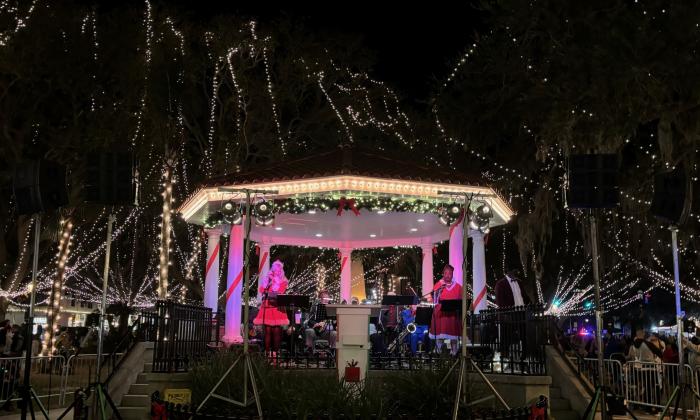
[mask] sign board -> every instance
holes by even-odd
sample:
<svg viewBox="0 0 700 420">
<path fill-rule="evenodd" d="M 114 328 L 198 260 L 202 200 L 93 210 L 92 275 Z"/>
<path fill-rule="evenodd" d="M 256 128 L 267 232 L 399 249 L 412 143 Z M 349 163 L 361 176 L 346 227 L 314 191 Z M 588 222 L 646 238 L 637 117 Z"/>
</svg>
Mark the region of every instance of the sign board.
<svg viewBox="0 0 700 420">
<path fill-rule="evenodd" d="M 164 392 L 164 400 L 171 403 L 176 404 L 191 404 L 191 389 L 166 389 Z"/>
</svg>

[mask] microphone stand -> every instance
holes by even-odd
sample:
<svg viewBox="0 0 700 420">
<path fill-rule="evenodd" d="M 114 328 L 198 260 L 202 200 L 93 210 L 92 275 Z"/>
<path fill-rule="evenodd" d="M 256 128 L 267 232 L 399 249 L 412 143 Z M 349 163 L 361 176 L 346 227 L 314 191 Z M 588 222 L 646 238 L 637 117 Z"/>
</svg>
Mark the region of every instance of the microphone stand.
<svg viewBox="0 0 700 420">
<path fill-rule="evenodd" d="M 267 281 L 268 283 L 263 292 L 262 297 L 262 304 L 261 306 L 263 310 L 262 327 L 263 325 L 263 347 L 266 347 L 267 339 L 268 329 L 266 323 L 265 325 L 265 320 L 267 312 L 267 305 L 269 305 L 268 297 L 270 288 L 271 288 L 272 282 L 269 278 L 269 272 L 268 274 Z M 272 342 L 270 348 L 270 357 L 272 354 Z M 267 353 L 267 349 L 265 348 L 263 352 Z M 274 340 L 274 336 L 271 337 L 271 341 Z"/>
<path fill-rule="evenodd" d="M 431 316 L 431 326 L 430 330 L 432 331 L 435 338 L 431 338 L 429 333 L 429 338 L 432 342 L 432 346 L 431 353 L 437 353 L 436 351 L 437 347 L 437 343 L 439 339 L 436 333 L 435 314 L 436 316 L 435 309 L 437 304 L 436 301 L 438 301 L 442 290 L 445 288 L 444 284 L 436 290 L 430 292 L 422 296 L 433 295 L 433 310 Z"/>
</svg>

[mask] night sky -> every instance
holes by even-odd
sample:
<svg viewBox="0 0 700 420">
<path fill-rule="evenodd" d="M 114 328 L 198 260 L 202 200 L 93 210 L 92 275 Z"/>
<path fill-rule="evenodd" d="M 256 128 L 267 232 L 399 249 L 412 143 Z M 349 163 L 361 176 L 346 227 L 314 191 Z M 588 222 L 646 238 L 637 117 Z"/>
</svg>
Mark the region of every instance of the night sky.
<svg viewBox="0 0 700 420">
<path fill-rule="evenodd" d="M 335 32 L 360 37 L 367 48 L 375 54 L 376 64 L 372 76 L 396 88 L 405 99 L 421 103 L 429 99 L 437 80 L 444 79 L 459 56 L 475 39 L 475 33 L 483 31 L 485 12 L 477 10 L 476 1 L 446 2 L 438 7 L 433 3 L 403 4 L 396 3 L 396 7 L 380 6 L 367 2 L 293 2 L 293 4 L 252 2 L 206 1 L 179 0 L 164 2 L 177 5 L 196 19 L 206 20 L 218 15 L 235 14 L 257 19 L 263 29 L 265 22 L 284 16 L 301 21 L 308 29 L 332 36 Z"/>
</svg>

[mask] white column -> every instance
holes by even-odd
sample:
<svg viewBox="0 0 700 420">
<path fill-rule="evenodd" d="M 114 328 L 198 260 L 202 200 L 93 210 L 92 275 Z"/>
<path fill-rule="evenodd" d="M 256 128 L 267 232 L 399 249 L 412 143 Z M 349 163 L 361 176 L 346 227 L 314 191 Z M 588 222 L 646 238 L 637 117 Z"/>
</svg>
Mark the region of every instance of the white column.
<svg viewBox="0 0 700 420">
<path fill-rule="evenodd" d="M 270 252 L 271 248 L 271 245 L 267 243 L 259 243 L 259 273 L 258 278 L 262 279 L 266 278 L 269 272 L 270 268 L 270 260 L 271 256 Z M 258 302 L 261 302 L 262 295 L 258 290 L 257 294 L 257 298 Z"/>
<path fill-rule="evenodd" d="M 352 249 L 348 248 L 340 248 L 340 263 L 341 267 L 340 286 L 340 295 L 341 303 L 344 299 L 348 305 L 351 303 L 352 278 L 351 271 L 351 257 Z"/>
<path fill-rule="evenodd" d="M 450 226 L 449 246 L 449 264 L 454 267 L 453 279 L 457 280 L 457 283 L 462 284 L 463 278 L 463 231 L 461 217 L 456 223 Z"/>
<path fill-rule="evenodd" d="M 219 267 L 220 261 L 219 255 L 220 253 L 220 236 L 223 230 L 219 227 L 204 230 L 207 236 L 207 254 L 205 270 L 204 299 L 204 306 L 212 309 L 213 314 L 218 312 Z"/>
<path fill-rule="evenodd" d="M 422 262 L 422 290 L 421 294 L 426 295 L 431 292 L 434 284 L 433 271 L 433 245 L 423 245 L 422 248 L 423 255 Z"/>
<path fill-rule="evenodd" d="M 228 343 L 238 342 L 242 342 L 241 327 L 241 316 L 242 298 L 244 246 L 244 233 L 243 224 L 238 225 L 233 225 L 229 237 L 229 253 L 227 275 L 227 291 L 225 296 L 226 300 L 225 334 L 223 340 Z"/>
<path fill-rule="evenodd" d="M 472 258 L 473 276 L 473 282 L 472 286 L 473 290 L 473 304 L 474 312 L 478 313 L 482 310 L 487 309 L 487 294 L 486 277 L 485 254 L 484 234 L 477 230 L 472 230 L 468 233 L 472 240 L 472 246 L 473 254 Z"/>
</svg>

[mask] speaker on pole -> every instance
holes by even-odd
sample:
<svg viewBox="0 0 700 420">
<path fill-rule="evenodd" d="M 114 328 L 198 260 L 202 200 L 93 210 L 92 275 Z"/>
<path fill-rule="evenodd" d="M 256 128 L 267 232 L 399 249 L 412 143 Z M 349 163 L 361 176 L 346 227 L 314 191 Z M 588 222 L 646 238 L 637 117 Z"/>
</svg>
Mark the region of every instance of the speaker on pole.
<svg viewBox="0 0 700 420">
<path fill-rule="evenodd" d="M 53 210 L 68 203 L 68 196 L 66 186 L 66 171 L 65 167 L 57 163 L 45 160 L 32 160 L 21 163 L 15 170 L 13 180 L 13 190 L 16 202 L 18 214 L 32 214 L 40 212 Z"/>
<path fill-rule="evenodd" d="M 613 208 L 619 204 L 619 189 L 617 184 L 618 172 L 618 160 L 616 154 L 582 154 L 569 156 L 567 203 L 568 207 L 588 209 L 601 208 Z"/>
<path fill-rule="evenodd" d="M 654 193 L 650 210 L 651 214 L 663 221 L 675 226 L 681 226 L 686 222 L 691 210 L 692 198 L 692 184 L 688 175 L 683 165 L 679 165 L 673 170 L 660 173 L 655 176 L 654 181 Z"/>
<path fill-rule="evenodd" d="M 134 171 L 134 159 L 132 153 L 103 152 L 101 153 L 90 153 L 87 157 L 85 168 L 85 179 L 83 189 L 83 195 L 86 202 L 97 203 L 105 205 L 134 205 L 135 194 Z"/>
</svg>

